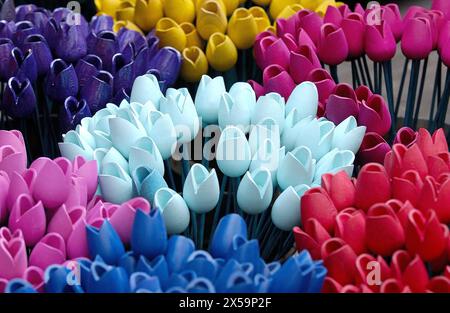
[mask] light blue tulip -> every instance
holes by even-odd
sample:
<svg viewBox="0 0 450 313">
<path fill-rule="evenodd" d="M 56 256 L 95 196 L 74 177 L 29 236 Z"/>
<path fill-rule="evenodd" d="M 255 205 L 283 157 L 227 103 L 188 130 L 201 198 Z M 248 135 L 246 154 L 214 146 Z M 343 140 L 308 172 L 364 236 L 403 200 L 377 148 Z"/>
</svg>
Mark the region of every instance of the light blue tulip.
<svg viewBox="0 0 450 313">
<path fill-rule="evenodd" d="M 113 145 L 109 134 L 99 130 L 94 130 L 93 132 L 93 136 L 95 139 L 97 149 L 98 148 L 110 149 Z"/>
<path fill-rule="evenodd" d="M 99 183 L 102 195 L 105 201 L 113 203 L 120 204 L 134 197 L 135 193 L 132 179 L 131 178 L 126 171 L 125 171 L 116 163 L 107 163 L 102 165 L 102 172 L 99 176 Z"/>
<path fill-rule="evenodd" d="M 351 178 L 353 173 L 355 156 L 353 152 L 348 150 L 342 150 L 334 149 L 328 153 L 317 162 L 315 175 L 314 177 L 314 181 L 316 184 L 320 184 L 322 175 L 328 173 L 334 174 L 338 172 L 344 170 Z"/>
<path fill-rule="evenodd" d="M 219 125 L 222 130 L 229 126 L 237 126 L 247 134 L 249 127 L 250 123 L 250 119 L 251 113 L 249 108 L 246 103 L 236 101 L 229 93 L 224 93 L 221 98 L 219 108 L 218 117 L 218 121 Z"/>
<path fill-rule="evenodd" d="M 159 111 L 148 111 L 145 117 L 143 123 L 146 129 L 147 135 L 154 141 L 160 152 L 163 160 L 169 159 L 174 152 L 175 152 L 177 141 L 176 131 L 172 121 L 168 114 L 164 114 Z"/>
<path fill-rule="evenodd" d="M 291 94 L 286 104 L 286 117 L 295 107 L 301 116 L 300 118 L 304 118 L 308 116 L 316 116 L 318 108 L 318 101 L 319 101 L 317 88 L 315 84 L 306 80 L 299 85 L 298 84 Z"/>
<path fill-rule="evenodd" d="M 254 171 L 258 169 L 266 169 L 270 171 L 273 186 L 276 187 L 277 185 L 277 172 L 280 162 L 285 156 L 285 147 L 278 148 L 278 147 L 274 145 L 270 139 L 266 139 L 264 143 L 260 148 L 253 156 L 250 166 L 250 171 Z"/>
<path fill-rule="evenodd" d="M 85 141 L 76 131 L 71 130 L 64 135 L 64 141 L 59 144 L 59 148 L 62 156 L 67 158 L 72 161 L 74 160 L 77 155 L 81 155 L 87 160 L 92 160 L 93 156 L 93 150 Z"/>
<path fill-rule="evenodd" d="M 282 190 L 286 189 L 290 186 L 295 186 L 304 184 L 308 185 L 312 183 L 314 176 L 316 165 L 316 160 L 312 158 L 312 153 L 309 148 L 302 146 L 295 148 L 292 152 L 288 152 L 281 162 L 278 168 L 277 174 L 277 178 L 278 184 Z"/>
<path fill-rule="evenodd" d="M 104 164 L 111 163 L 115 163 L 119 165 L 125 172 L 130 173 L 129 169 L 128 162 L 118 150 L 113 147 L 112 146 L 109 150 L 100 148 L 101 149 L 96 149 L 94 152 L 94 157 L 100 167 L 100 169 L 102 169 Z"/>
<path fill-rule="evenodd" d="M 147 74 L 142 76 L 137 77 L 133 84 L 130 99 L 131 102 L 138 102 L 144 104 L 150 101 L 154 105 L 156 109 L 159 109 L 159 105 L 160 101 L 163 96 L 157 78 L 151 74 Z"/>
<path fill-rule="evenodd" d="M 149 101 L 148 103 L 142 104 L 138 102 L 131 102 L 130 104 L 130 108 L 136 116 L 140 117 L 142 112 L 151 110 L 155 111 L 157 110 L 153 103 Z"/>
<path fill-rule="evenodd" d="M 147 137 L 143 137 L 138 139 L 130 149 L 129 158 L 128 160 L 129 164 L 129 172 L 132 173 L 139 167 L 145 165 L 155 169 L 163 176 L 165 171 L 164 167 L 164 163 L 161 155 L 155 143 L 151 138 Z"/>
<path fill-rule="evenodd" d="M 232 126 L 227 126 L 221 134 L 216 151 L 216 160 L 219 168 L 224 174 L 230 177 L 238 177 L 243 175 L 248 170 L 251 160 L 251 152 L 249 144 L 244 133 L 239 128 Z"/>
<path fill-rule="evenodd" d="M 259 169 L 252 172 L 247 172 L 242 179 L 239 185 L 237 193 L 237 201 L 240 208 L 245 212 L 253 215 L 261 213 L 267 209 L 271 202 L 273 194 L 273 188 L 271 174 L 267 169 Z"/>
<path fill-rule="evenodd" d="M 280 141 L 280 130 L 277 124 L 274 119 L 270 118 L 266 118 L 257 124 L 252 126 L 249 137 L 249 143 L 251 151 L 252 156 L 256 154 L 264 144 L 267 139 L 271 140 L 273 150 L 281 148 Z"/>
<path fill-rule="evenodd" d="M 197 213 L 205 213 L 214 209 L 218 202 L 220 193 L 217 175 L 215 170 L 213 169 L 209 172 L 203 165 L 196 163 L 191 167 L 183 187 L 183 197 L 191 210 Z"/>
<path fill-rule="evenodd" d="M 281 144 L 286 147 L 286 151 L 293 151 L 296 147 L 296 143 L 300 133 L 306 124 L 312 121 L 314 118 L 313 116 L 303 117 L 301 113 L 296 109 L 298 108 L 293 108 L 286 118 L 285 123 L 284 129 L 283 133 L 281 137 Z"/>
<path fill-rule="evenodd" d="M 357 122 L 354 116 L 349 116 L 349 117 L 336 126 L 334 130 L 332 142 L 332 147 L 341 150 L 349 150 L 356 154 L 360 147 L 366 131 L 366 127 L 362 126 L 358 127 Z"/>
<path fill-rule="evenodd" d="M 138 195 L 143 197 L 148 200 L 152 205 L 154 200 L 156 192 L 160 189 L 168 187 L 164 179 L 161 175 L 159 171 L 148 166 L 141 166 L 136 168 L 132 174 L 133 180 L 135 184 Z"/>
<path fill-rule="evenodd" d="M 115 148 L 126 158 L 128 158 L 130 149 L 133 144 L 139 139 L 146 135 L 144 131 L 137 127 L 132 123 L 130 121 L 120 117 L 117 117 L 109 119 L 110 135 L 111 140 Z"/>
<path fill-rule="evenodd" d="M 230 96 L 234 99 L 236 103 L 241 103 L 245 104 L 245 106 L 249 108 L 250 112 L 251 116 L 252 115 L 255 109 L 256 103 L 256 96 L 255 92 L 251 86 L 251 85 L 245 82 L 235 82 L 231 87 L 229 91 Z"/>
<path fill-rule="evenodd" d="M 223 77 L 218 76 L 213 79 L 207 75 L 203 75 L 200 81 L 197 91 L 195 99 L 195 105 L 198 113 L 201 118 L 204 124 L 218 124 L 218 113 L 221 95 L 226 92 L 224 81 Z"/>
<path fill-rule="evenodd" d="M 88 129 L 90 133 L 94 132 L 95 130 L 99 130 L 105 132 L 105 133 L 109 133 L 109 118 L 115 117 L 116 115 L 111 113 L 107 108 L 104 108 L 97 112 L 91 119 L 88 125 Z"/>
<path fill-rule="evenodd" d="M 197 136 L 200 127 L 199 120 L 196 109 L 190 94 L 187 88 L 175 89 L 169 88 L 166 93 L 166 98 L 162 98 L 160 102 L 160 111 L 169 115 L 171 118 L 177 132 L 177 138 L 179 143 L 187 143 L 192 141 Z"/>
<path fill-rule="evenodd" d="M 283 97 L 277 93 L 269 93 L 264 96 L 259 97 L 256 103 L 255 109 L 252 115 L 251 121 L 254 126 L 266 118 L 270 117 L 276 122 L 280 129 L 280 133 L 284 132 L 283 131 L 285 119 L 285 102 Z"/>
<path fill-rule="evenodd" d="M 327 153 L 331 150 L 331 146 L 333 133 L 335 127 L 333 123 L 326 120 L 322 120 L 314 119 L 308 123 L 302 124 L 302 127 L 298 127 L 299 135 L 296 142 L 296 147 L 302 146 L 306 146 L 311 150 L 313 158 L 317 160 Z"/>
<path fill-rule="evenodd" d="M 271 214 L 272 220 L 276 227 L 282 230 L 287 231 L 291 231 L 294 226 L 300 226 L 301 220 L 301 214 L 300 216 L 301 208 L 301 198 L 303 195 L 310 187 L 306 185 L 301 185 L 294 187 L 290 186 L 285 190 L 281 193 L 275 201 L 272 208 Z"/>
<path fill-rule="evenodd" d="M 168 234 L 179 234 L 185 231 L 189 224 L 190 220 L 190 215 L 189 210 L 183 198 L 176 192 L 169 188 L 161 188 L 156 192 L 154 200 L 154 206 L 160 209 L 163 217 Z"/>
<path fill-rule="evenodd" d="M 77 125 L 75 129 L 75 130 L 79 135 L 90 147 L 95 148 L 96 146 L 95 139 L 91 133 L 89 131 L 88 125 L 86 122 L 84 125 L 82 124 Z"/>
</svg>

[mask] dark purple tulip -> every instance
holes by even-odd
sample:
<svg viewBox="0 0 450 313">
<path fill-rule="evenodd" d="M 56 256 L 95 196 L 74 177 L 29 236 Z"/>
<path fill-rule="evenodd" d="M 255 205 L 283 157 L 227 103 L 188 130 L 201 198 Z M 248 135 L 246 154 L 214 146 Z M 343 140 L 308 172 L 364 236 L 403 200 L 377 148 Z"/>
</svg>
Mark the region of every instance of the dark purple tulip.
<svg viewBox="0 0 450 313">
<path fill-rule="evenodd" d="M 0 23 L 0 37 L 3 38 L 7 38 L 12 39 L 14 32 L 15 34 L 16 29 L 16 25 L 14 21 L 9 21 L 9 22 L 5 20 L 1 20 Z"/>
<path fill-rule="evenodd" d="M 84 38 L 86 38 L 90 32 L 89 24 L 86 20 L 81 14 L 77 13 L 75 13 L 71 11 L 71 14 L 67 15 L 66 18 L 61 21 L 61 24 L 66 24 L 70 26 L 77 26 L 77 27 L 81 32 L 83 34 Z"/>
<path fill-rule="evenodd" d="M 35 27 L 32 22 L 28 21 L 23 21 L 16 23 L 16 31 L 14 35 L 13 36 L 13 40 L 16 45 L 16 46 L 21 47 L 26 38 L 30 35 L 39 33 L 37 29 Z"/>
<path fill-rule="evenodd" d="M 135 76 L 137 77 L 142 75 L 145 74 L 148 68 L 149 61 L 150 61 L 152 57 L 150 48 L 146 47 L 142 48 L 137 54 L 134 59 L 134 64 Z"/>
<path fill-rule="evenodd" d="M 161 79 L 167 83 L 167 87 L 173 85 L 177 79 L 181 66 L 181 54 L 175 49 L 171 47 L 164 47 L 159 50 L 149 63 L 150 68 L 158 69 L 161 75 Z"/>
<path fill-rule="evenodd" d="M 97 33 L 101 32 L 102 31 L 112 31 L 113 27 L 114 21 L 112 17 L 108 15 L 102 14 L 103 15 L 95 16 L 93 17 L 90 23 L 90 28 L 92 32 Z"/>
<path fill-rule="evenodd" d="M 121 54 L 127 59 L 134 59 L 136 55 L 137 51 L 134 43 L 133 42 L 129 42 L 122 51 Z"/>
<path fill-rule="evenodd" d="M 75 25 L 71 26 L 63 23 L 58 31 L 58 40 L 59 44 L 55 48 L 57 56 L 67 62 L 74 62 L 85 56 L 87 53 L 87 46 L 85 37 L 82 32 L 80 26 Z"/>
<path fill-rule="evenodd" d="M 50 48 L 51 48 L 53 52 L 58 43 L 58 31 L 60 28 L 60 24 L 52 17 L 50 18 L 49 18 L 43 30 L 43 34 L 46 39 L 48 43 Z"/>
<path fill-rule="evenodd" d="M 29 13 L 25 16 L 25 20 L 30 21 L 40 33 L 43 33 L 45 27 L 50 16 L 48 11 L 47 10 L 42 8 L 39 8 L 34 11 Z"/>
<path fill-rule="evenodd" d="M 33 51 L 33 54 L 36 61 L 37 66 L 37 70 L 38 76 L 46 75 L 49 69 L 51 63 L 53 59 L 50 49 L 46 40 L 43 36 L 38 34 L 34 34 L 27 37 L 24 42 L 23 47 L 26 51 L 29 50 Z"/>
<path fill-rule="evenodd" d="M 16 7 L 16 21 L 23 21 L 28 13 L 33 12 L 37 9 L 37 6 L 33 4 L 28 4 L 24 5 L 20 5 Z"/>
<path fill-rule="evenodd" d="M 112 66 L 112 57 L 118 52 L 119 48 L 118 42 L 115 33 L 110 31 L 103 31 L 97 34 L 91 32 L 87 39 L 88 54 L 94 54 L 100 57 L 103 61 L 104 69 L 111 70 Z"/>
<path fill-rule="evenodd" d="M 114 95 L 121 89 L 129 90 L 135 78 L 134 66 L 134 62 L 132 58 L 127 58 L 119 53 L 113 56 L 113 64 L 112 73 L 114 77 Z"/>
<path fill-rule="evenodd" d="M 76 98 L 71 96 L 66 99 L 63 106 L 61 108 L 60 118 L 60 122 L 61 130 L 64 132 L 74 129 L 76 125 L 80 124 L 81 120 L 86 117 L 90 117 L 92 116 L 87 102 L 82 98 L 79 102 Z"/>
<path fill-rule="evenodd" d="M 126 100 L 128 103 L 130 100 L 130 93 L 128 89 L 128 91 L 122 88 L 117 92 L 112 101 L 112 103 L 119 104 L 124 100 Z"/>
<path fill-rule="evenodd" d="M 8 80 L 17 70 L 17 63 L 13 62 L 12 57 L 12 50 L 15 48 L 11 40 L 7 38 L 0 38 L 0 81 L 4 82 Z"/>
<path fill-rule="evenodd" d="M 98 56 L 94 55 L 87 55 L 78 61 L 75 67 L 75 71 L 76 71 L 79 83 L 80 89 L 84 86 L 87 81 L 93 76 L 96 76 L 102 68 L 102 60 Z"/>
<path fill-rule="evenodd" d="M 16 17 L 15 9 L 15 5 L 13 0 L 5 0 L 1 8 L 0 16 L 0 20 L 10 21 L 14 21 Z"/>
<path fill-rule="evenodd" d="M 117 34 L 117 38 L 119 45 L 119 51 L 123 51 L 128 44 L 132 42 L 133 42 L 135 46 L 137 51 L 141 50 L 143 47 L 147 46 L 147 41 L 145 37 L 141 34 L 133 30 L 128 29 L 124 27 L 119 30 Z"/>
<path fill-rule="evenodd" d="M 53 18 L 57 21 L 56 22 L 60 23 L 65 20 L 68 15 L 72 12 L 70 9 L 63 7 L 59 7 L 54 10 L 52 14 Z"/>
<path fill-rule="evenodd" d="M 2 104 L 8 115 L 14 118 L 24 118 L 29 116 L 35 110 L 36 106 L 36 97 L 30 81 L 27 79 L 21 80 L 16 77 L 10 78 L 6 87 L 5 87 Z"/>
<path fill-rule="evenodd" d="M 157 69 L 150 69 L 144 74 L 150 74 L 154 75 L 158 82 L 160 89 L 163 92 L 161 93 L 165 93 L 165 92 L 168 87 L 168 85 L 166 81 L 162 79 L 160 71 Z"/>
<path fill-rule="evenodd" d="M 149 50 L 149 55 L 150 59 L 154 57 L 159 49 L 159 42 L 160 42 L 158 37 L 154 36 L 147 39 L 147 42 Z"/>
<path fill-rule="evenodd" d="M 49 72 L 48 72 L 46 84 L 46 92 L 50 99 L 56 101 L 62 102 L 63 101 L 70 96 L 76 96 L 78 92 L 78 81 L 76 73 L 74 67 L 61 59 L 56 59 L 51 63 Z"/>
<path fill-rule="evenodd" d="M 82 98 L 86 100 L 93 115 L 99 110 L 105 107 L 108 102 L 112 98 L 113 94 L 114 79 L 112 75 L 108 72 L 104 71 L 100 71 L 97 75 L 90 78 L 82 88 L 80 93 Z"/>
<path fill-rule="evenodd" d="M 37 78 L 38 72 L 37 63 L 32 50 L 27 50 L 24 54 L 20 49 L 16 47 L 12 51 L 12 57 L 11 62 L 17 64 L 17 71 L 15 75 L 21 80 L 28 78 L 31 82 L 35 82 Z"/>
</svg>

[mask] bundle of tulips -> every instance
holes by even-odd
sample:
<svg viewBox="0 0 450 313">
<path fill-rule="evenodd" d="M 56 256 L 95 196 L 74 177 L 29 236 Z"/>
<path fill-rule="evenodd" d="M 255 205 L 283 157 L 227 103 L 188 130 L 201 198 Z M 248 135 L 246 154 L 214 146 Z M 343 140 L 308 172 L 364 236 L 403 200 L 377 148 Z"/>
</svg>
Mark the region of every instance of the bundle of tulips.
<svg viewBox="0 0 450 313">
<path fill-rule="evenodd" d="M 1 129 L 20 127 L 26 141 L 38 142 L 32 147 L 39 147 L 37 154 L 52 156 L 58 155 L 56 146 L 58 131 L 54 126 L 54 113 L 57 113 L 59 123 L 63 132 L 74 128 L 83 117 L 92 115 L 113 99 L 121 100 L 128 97 L 132 82 L 137 76 L 150 72 L 157 76 L 163 89 L 173 84 L 177 78 L 181 64 L 181 56 L 175 49 L 167 47 L 159 49 L 159 40 L 153 36 L 146 37 L 135 31 L 123 29 L 116 34 L 112 32 L 113 22 L 112 18 L 106 16 L 96 17 L 89 23 L 79 14 L 64 8 L 59 8 L 51 12 L 33 5 L 23 5 L 12 9 L 12 21 L 0 21 L 0 74 L 2 98 L 1 103 Z M 28 119 L 33 121 L 37 139 L 27 132 Z"/>
<path fill-rule="evenodd" d="M 125 0 L 100 0 L 95 1 L 99 15 L 104 14 L 110 15 L 115 18 L 114 30 L 118 31 L 124 27 L 145 33 L 152 32 L 159 36 L 161 46 L 170 46 L 175 48 L 183 54 L 183 61 L 181 76 L 186 82 L 198 82 L 203 75 L 208 73 L 209 65 L 214 71 L 223 72 L 233 70 L 238 61 L 239 53 L 239 66 L 238 73 L 232 73 L 231 79 L 234 83 L 239 76 L 240 80 L 246 80 L 246 75 L 254 75 L 255 69 L 251 67 L 254 63 L 249 52 L 258 34 L 268 29 L 274 29 L 270 19 L 286 18 L 305 8 L 311 9 L 323 15 L 329 5 L 338 6 L 343 4 L 332 0 L 257 0 L 249 2 L 242 0 L 139 0 L 135 1 Z"/>
<path fill-rule="evenodd" d="M 439 129 L 431 136 L 427 130 L 420 129 L 415 139 L 407 145 L 395 144 L 385 158 L 384 165 L 371 163 L 362 167 L 357 178 L 352 181 L 344 171 L 334 175 L 325 174 L 322 179 L 322 186 L 307 191 L 301 201 L 302 228 L 294 228 L 297 250 L 307 249 L 314 259 L 322 259 L 328 270 L 323 292 L 450 292 L 450 241 L 448 225 L 450 221 L 450 208 L 447 201 L 450 196 L 449 163 L 448 147 L 443 130 Z"/>
<path fill-rule="evenodd" d="M 441 78 L 442 62 L 448 67 L 450 63 L 450 47 L 449 43 L 450 29 L 448 1 L 434 0 L 432 10 L 412 5 L 402 19 L 398 5 L 394 4 L 370 7 L 366 11 L 358 4 L 353 12 L 345 5 L 338 8 L 329 5 L 323 17 L 309 10 L 300 10 L 289 18 L 276 20 L 276 33 L 267 31 L 258 35 L 255 42 L 254 53 L 257 64 L 263 71 L 263 87 L 254 83 L 257 93 L 271 92 L 273 88 L 282 89 L 282 94 L 287 98 L 295 85 L 305 80 L 321 82 L 327 78 L 332 77 L 335 82 L 339 83 L 338 66 L 346 61 L 351 63 L 354 88 L 367 84 L 374 93 L 381 94 L 383 89 L 383 72 L 388 104 L 393 126 L 391 133 L 393 135 L 399 114 L 408 65 L 412 59 L 411 75 L 405 107 L 404 126 L 416 127 L 419 119 L 427 72 L 428 58 L 434 50 L 438 52 L 435 83 L 431 87 L 433 96 L 428 125 L 431 129 L 444 126 L 450 93 L 450 76 L 446 80 L 443 91 Z M 402 77 L 398 92 L 394 92 L 392 74 L 392 60 L 396 54 L 398 41 L 405 58 Z M 319 71 L 325 64 L 330 66 L 331 75 L 327 75 Z M 373 76 L 369 68 L 368 57 L 373 63 Z M 420 64 L 423 59 L 423 67 L 419 85 Z"/>
</svg>

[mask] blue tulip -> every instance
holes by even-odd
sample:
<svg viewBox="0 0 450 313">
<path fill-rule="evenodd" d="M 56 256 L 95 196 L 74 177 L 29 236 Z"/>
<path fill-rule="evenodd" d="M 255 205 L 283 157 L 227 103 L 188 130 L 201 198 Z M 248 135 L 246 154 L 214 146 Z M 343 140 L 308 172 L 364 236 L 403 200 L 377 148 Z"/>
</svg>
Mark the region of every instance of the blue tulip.
<svg viewBox="0 0 450 313">
<path fill-rule="evenodd" d="M 13 77 L 9 79 L 8 83 L 5 88 L 3 96 L 2 107 L 6 112 L 10 116 L 14 118 L 24 118 L 28 117 L 35 111 L 37 102 L 35 94 L 32 86 L 30 81 L 26 78 L 20 79 L 16 77 Z"/>
<path fill-rule="evenodd" d="M 5 293 L 37 293 L 37 292 L 33 286 L 28 282 L 23 279 L 16 278 L 9 281 L 5 289 Z"/>
<path fill-rule="evenodd" d="M 212 282 L 208 279 L 204 277 L 200 277 L 195 279 L 186 286 L 186 291 L 189 293 L 215 293 L 216 291 Z"/>
<path fill-rule="evenodd" d="M 185 270 L 191 270 L 196 272 L 197 276 L 206 278 L 210 280 L 215 280 L 217 274 L 219 270 L 219 266 L 217 262 L 208 252 L 201 250 L 197 250 L 192 253 L 188 258 L 185 265 Z"/>
<path fill-rule="evenodd" d="M 92 32 L 97 33 L 101 32 L 102 31 L 112 31 L 114 22 L 113 17 L 109 15 L 104 14 L 95 16 L 91 19 L 90 26 Z"/>
<path fill-rule="evenodd" d="M 78 278 L 74 276 L 78 274 L 71 271 L 68 267 L 60 265 L 50 265 L 45 271 L 45 279 L 44 277 L 45 285 L 45 292 L 50 293 L 82 293 L 83 290 L 79 283 L 82 283 L 81 274 L 79 277 L 79 281 L 74 280 L 74 278 L 78 280 Z"/>
<path fill-rule="evenodd" d="M 233 251 L 231 257 L 240 263 L 244 263 L 248 262 L 252 264 L 256 264 L 259 260 L 260 256 L 260 249 L 258 240 L 255 239 L 251 240 L 247 240 L 246 237 L 234 236 L 233 241 Z"/>
<path fill-rule="evenodd" d="M 167 246 L 167 235 L 163 219 L 159 210 L 153 208 L 148 215 L 141 210 L 137 210 L 133 226 L 131 241 L 131 248 L 136 254 L 143 255 L 149 259 L 152 259 L 157 256 L 165 253 Z"/>
<path fill-rule="evenodd" d="M 110 71 L 112 68 L 112 58 L 115 54 L 119 52 L 119 45 L 115 33 L 111 31 L 102 31 L 97 34 L 92 32 L 88 35 L 87 39 L 87 43 L 88 53 L 96 55 L 100 57 L 103 61 L 104 69 Z"/>
<path fill-rule="evenodd" d="M 159 278 L 154 276 L 149 276 L 148 274 L 141 272 L 137 272 L 130 275 L 130 288 L 132 292 L 136 292 L 137 290 L 144 289 L 147 291 L 152 292 L 162 292 L 159 280 Z"/>
<path fill-rule="evenodd" d="M 242 267 L 240 263 L 234 259 L 229 259 L 221 270 L 218 274 L 216 278 L 214 283 L 217 291 L 220 292 L 224 292 L 225 290 L 225 286 L 229 278 L 232 274 L 236 272 L 241 271 L 241 267 Z"/>
<path fill-rule="evenodd" d="M 82 98 L 79 102 L 75 97 L 68 97 L 65 101 L 63 106 L 61 108 L 60 119 L 60 124 L 62 131 L 66 132 L 75 128 L 80 123 L 83 118 L 92 116 L 87 102 Z"/>
<path fill-rule="evenodd" d="M 91 266 L 91 275 L 89 278 L 87 285 L 87 292 L 92 293 L 125 293 L 129 292 L 129 278 L 127 274 L 123 268 L 110 266 L 104 263 L 95 261 Z"/>
<path fill-rule="evenodd" d="M 139 166 L 132 174 L 133 179 L 137 189 L 138 195 L 143 197 L 153 204 L 155 197 L 157 191 L 162 188 L 167 188 L 168 186 L 166 182 L 158 170 L 151 168 L 147 166 Z"/>
<path fill-rule="evenodd" d="M 209 250 L 210 250 L 211 255 L 217 258 L 229 259 L 232 255 L 233 251 L 233 239 L 236 235 L 245 238 L 246 238 L 247 234 L 247 226 L 245 222 L 241 216 L 237 214 L 229 214 L 222 218 L 219 222 L 214 232 Z"/>
<path fill-rule="evenodd" d="M 175 49 L 171 47 L 164 47 L 159 50 L 149 63 L 149 67 L 159 70 L 162 80 L 166 81 L 167 85 L 169 86 L 173 85 L 176 81 L 178 77 L 181 66 L 181 62 L 182 60 L 180 52 Z"/>
<path fill-rule="evenodd" d="M 45 38 L 41 35 L 37 34 L 34 34 L 27 37 L 24 42 L 23 47 L 24 51 L 32 50 L 36 62 L 37 68 L 37 72 L 38 76 L 43 76 L 47 74 L 49 70 L 51 62 L 53 61 L 52 53 Z"/>
<path fill-rule="evenodd" d="M 135 255 L 134 251 L 128 251 L 119 259 L 118 266 L 124 268 L 128 275 L 130 275 L 136 271 L 137 261 L 138 263 L 138 257 Z"/>
<path fill-rule="evenodd" d="M 166 292 L 171 289 L 174 288 L 179 288 L 184 289 L 189 283 L 191 281 L 196 278 L 197 278 L 197 274 L 193 271 L 188 270 L 190 271 L 184 271 L 180 273 L 173 273 L 170 277 L 167 283 L 168 289 L 167 287 Z"/>
<path fill-rule="evenodd" d="M 89 278 L 91 274 L 91 266 L 93 261 L 89 259 L 85 258 L 78 258 L 77 261 L 79 268 L 80 274 L 79 276 L 82 290 L 86 290 L 87 289 L 87 285 Z"/>
<path fill-rule="evenodd" d="M 184 236 L 176 235 L 172 235 L 168 241 L 166 254 L 166 258 L 169 268 L 170 272 L 179 272 L 182 270 L 185 263 L 187 259 L 195 250 L 195 245 L 191 239 Z"/>
<path fill-rule="evenodd" d="M 254 284 L 255 292 L 258 293 L 268 293 L 268 291 L 270 287 L 271 280 L 268 278 L 260 274 L 256 274 L 254 278 Z"/>
<path fill-rule="evenodd" d="M 72 64 L 68 64 L 64 61 L 60 59 L 57 59 L 52 62 L 50 66 L 50 70 L 47 76 L 46 88 L 46 92 L 49 98 L 52 100 L 60 102 L 71 96 L 76 96 L 78 92 L 78 79 L 74 68 Z M 85 97 L 82 98 L 86 99 Z"/>
<path fill-rule="evenodd" d="M 112 64 L 112 73 L 114 77 L 114 94 L 120 90 L 120 89 L 131 90 L 131 87 L 135 78 L 134 65 L 134 61 L 132 57 L 127 57 L 120 53 L 113 55 Z"/>
<path fill-rule="evenodd" d="M 224 288 L 223 292 L 230 293 L 253 293 L 255 292 L 255 288 L 253 280 L 247 275 L 242 271 L 238 271 L 231 274 L 223 287 L 225 287 Z"/>
<path fill-rule="evenodd" d="M 119 236 L 112 226 L 108 220 L 105 220 L 99 230 L 91 225 L 86 226 L 87 237 L 89 253 L 92 258 L 98 255 L 108 264 L 114 265 L 118 263 L 119 260 L 125 252 L 123 244 L 121 241 Z"/>
<path fill-rule="evenodd" d="M 324 267 L 323 262 L 324 261 L 320 260 L 319 261 L 315 261 L 315 269 L 308 290 L 309 293 L 320 293 L 326 276 L 327 276 L 327 270 L 325 266 Z"/>
<path fill-rule="evenodd" d="M 113 85 L 114 81 L 113 77 L 109 72 L 103 71 L 99 71 L 96 75 L 86 79 L 84 86 L 81 88 L 80 93 L 81 97 L 86 100 L 89 106 L 92 113 L 94 113 L 105 107 L 105 106 L 112 97 L 113 95 Z"/>
<path fill-rule="evenodd" d="M 152 260 L 151 263 L 145 256 L 141 255 L 136 266 L 136 272 L 144 272 L 150 276 L 154 276 L 158 277 L 160 283 L 163 289 L 166 289 L 168 283 L 169 277 L 169 271 L 167 262 L 164 256 L 160 255 Z"/>
</svg>

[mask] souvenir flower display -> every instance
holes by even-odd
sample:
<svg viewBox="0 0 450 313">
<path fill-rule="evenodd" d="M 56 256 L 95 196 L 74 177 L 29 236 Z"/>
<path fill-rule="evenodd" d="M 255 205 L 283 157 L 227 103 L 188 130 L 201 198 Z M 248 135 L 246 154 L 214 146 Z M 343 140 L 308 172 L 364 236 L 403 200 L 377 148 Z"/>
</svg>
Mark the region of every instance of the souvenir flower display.
<svg viewBox="0 0 450 313">
<path fill-rule="evenodd" d="M 218 72 L 231 71 L 230 76 L 233 82 L 237 81 L 236 70 L 239 78 L 244 80 L 255 71 L 249 50 L 252 46 L 258 34 L 269 29 L 274 29 L 273 21 L 278 18 L 287 18 L 305 8 L 316 11 L 323 16 L 328 6 L 343 6 L 341 2 L 326 0 L 260 0 L 247 3 L 239 0 L 142 0 L 134 1 L 122 0 L 114 1 L 100 0 L 95 2 L 99 16 L 105 14 L 113 17 L 115 21 L 113 28 L 115 32 L 124 27 L 144 33 L 155 34 L 160 40 L 160 47 L 169 46 L 176 48 L 183 55 L 183 64 L 181 68 L 181 78 L 187 82 L 198 82 L 203 75 L 207 74 L 209 67 Z"/>
<path fill-rule="evenodd" d="M 439 129 L 431 136 L 427 130 L 420 129 L 414 142 L 407 145 L 400 143 L 395 144 L 385 157 L 384 164 L 370 163 L 362 167 L 356 179 L 353 182 L 345 172 L 323 175 L 321 187 L 308 190 L 301 200 L 301 210 L 302 226 L 293 228 L 298 251 L 308 250 L 314 259 L 322 259 L 328 272 L 323 291 L 328 292 L 381 292 L 385 293 L 398 292 L 450 292 L 449 261 L 450 246 L 449 233 L 450 211 L 445 199 L 450 195 L 447 189 L 449 173 L 448 147 L 443 130 Z"/>
<path fill-rule="evenodd" d="M 85 116 L 90 116 L 104 107 L 110 101 L 128 99 L 131 85 L 136 77 L 149 72 L 157 76 L 161 87 L 164 90 L 176 81 L 181 65 L 181 56 L 178 51 L 170 47 L 159 48 L 159 39 L 153 35 L 145 37 L 139 32 L 124 28 L 117 33 L 112 32 L 114 20 L 107 16 L 94 17 L 89 24 L 82 15 L 65 8 L 58 8 L 52 12 L 34 5 L 23 5 L 16 8 L 8 4 L 2 12 L 10 19 L 0 21 L 0 37 L 1 125 L 3 129 L 20 128 L 28 145 L 33 145 L 28 150 L 33 155 L 58 156 L 56 144 L 60 133 L 73 129 Z"/>
</svg>

